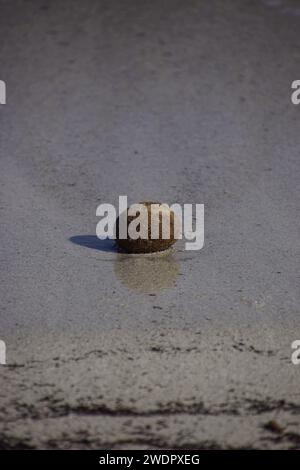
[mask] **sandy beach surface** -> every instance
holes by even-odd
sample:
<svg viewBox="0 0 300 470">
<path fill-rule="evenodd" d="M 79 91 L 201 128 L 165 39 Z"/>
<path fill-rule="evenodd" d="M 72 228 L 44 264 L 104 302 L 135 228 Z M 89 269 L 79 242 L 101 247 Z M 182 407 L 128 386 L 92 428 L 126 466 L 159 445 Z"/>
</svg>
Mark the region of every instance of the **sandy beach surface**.
<svg viewBox="0 0 300 470">
<path fill-rule="evenodd" d="M 300 337 L 299 252 L 300 108 L 291 104 L 291 83 L 299 77 L 300 45 L 300 5 L 294 1 L 176 1 L 10 1 L 0 0 L 0 78 L 7 83 L 7 104 L 0 107 L 0 214 L 1 220 L 0 337 L 7 345 L 7 366 L 0 366 L 0 449 L 29 448 L 113 449 L 188 448 L 300 448 L 300 367 L 291 363 L 291 343 Z M 121 194 L 128 195 L 131 203 L 146 200 L 205 204 L 205 247 L 200 251 L 185 251 L 181 242 L 171 251 L 160 255 L 134 256 L 117 253 L 112 243 L 96 240 L 96 208 L 102 201 L 116 204 Z"/>
</svg>

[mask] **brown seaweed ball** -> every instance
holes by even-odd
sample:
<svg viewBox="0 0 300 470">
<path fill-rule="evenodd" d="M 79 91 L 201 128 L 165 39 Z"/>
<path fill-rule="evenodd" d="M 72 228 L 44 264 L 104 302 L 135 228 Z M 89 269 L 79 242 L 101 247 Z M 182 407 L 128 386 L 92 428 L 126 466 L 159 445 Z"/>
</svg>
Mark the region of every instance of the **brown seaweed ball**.
<svg viewBox="0 0 300 470">
<path fill-rule="evenodd" d="M 124 250 L 131 253 L 146 253 L 162 251 L 167 249 L 173 245 L 176 241 L 175 234 L 175 223 L 177 220 L 174 212 L 166 205 L 156 202 L 141 202 L 140 205 L 144 206 L 146 210 L 135 213 L 134 206 L 130 206 L 127 210 L 127 214 L 122 213 L 120 217 L 125 216 L 126 223 L 127 225 L 127 238 L 124 239 L 119 236 L 119 232 L 120 218 L 117 219 L 116 224 L 116 236 L 118 246 Z M 140 233 L 140 237 L 136 239 L 130 237 L 130 226 L 133 222 L 136 231 Z M 157 221 L 156 228 L 156 237 L 153 239 L 153 233 L 155 220 Z M 166 228 L 166 224 L 169 225 L 169 233 L 163 234 Z M 131 215 L 132 212 L 136 215 Z"/>
</svg>

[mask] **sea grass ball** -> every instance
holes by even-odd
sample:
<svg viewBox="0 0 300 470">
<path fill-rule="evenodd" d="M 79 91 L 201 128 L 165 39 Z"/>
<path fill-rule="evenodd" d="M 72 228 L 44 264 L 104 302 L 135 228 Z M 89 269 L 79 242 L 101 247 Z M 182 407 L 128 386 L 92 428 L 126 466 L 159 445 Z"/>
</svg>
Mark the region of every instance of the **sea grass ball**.
<svg viewBox="0 0 300 470">
<path fill-rule="evenodd" d="M 122 240 L 119 236 L 119 217 L 116 222 L 116 240 L 118 245 L 121 249 L 131 253 L 148 253 L 162 251 L 167 249 L 173 245 L 176 242 L 174 225 L 175 221 L 175 214 L 172 210 L 158 202 L 142 202 L 138 204 L 144 205 L 147 210 L 142 216 L 138 213 L 135 215 L 128 215 L 130 208 L 127 209 L 127 214 L 124 214 L 127 222 L 127 238 Z M 140 217 L 140 226 L 144 228 L 148 238 L 142 238 L 132 239 L 128 233 L 128 229 L 131 222 L 138 217 Z M 155 216 L 158 217 L 159 223 L 159 229 L 158 238 L 151 238 L 151 223 Z M 162 219 L 164 215 L 168 216 L 167 221 L 169 221 L 170 227 L 169 238 L 163 238 L 162 233 L 163 224 Z M 157 205 L 161 206 L 158 209 Z"/>
</svg>

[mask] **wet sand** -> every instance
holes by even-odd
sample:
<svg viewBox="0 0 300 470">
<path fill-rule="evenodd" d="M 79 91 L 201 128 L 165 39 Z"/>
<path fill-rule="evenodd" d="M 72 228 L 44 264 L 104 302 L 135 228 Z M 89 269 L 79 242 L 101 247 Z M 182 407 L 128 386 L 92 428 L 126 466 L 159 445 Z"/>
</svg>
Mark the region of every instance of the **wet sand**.
<svg viewBox="0 0 300 470">
<path fill-rule="evenodd" d="M 7 343 L 7 366 L 0 366 L 0 448 L 300 448 L 300 367 L 291 363 L 291 343 L 300 337 L 299 302 L 299 130 L 300 108 L 290 103 L 291 82 L 299 77 L 299 9 L 296 2 L 286 1 L 150 1 L 29 2 L 0 0 L 0 78 L 7 84 L 7 104 L 0 107 L 0 193 L 1 227 L 0 338 Z M 121 194 L 127 194 L 131 202 L 146 200 L 205 204 L 205 246 L 200 252 L 186 252 L 180 242 L 169 253 L 144 257 L 119 254 L 111 243 L 95 239 L 96 208 L 100 202 L 116 203 Z"/>
</svg>

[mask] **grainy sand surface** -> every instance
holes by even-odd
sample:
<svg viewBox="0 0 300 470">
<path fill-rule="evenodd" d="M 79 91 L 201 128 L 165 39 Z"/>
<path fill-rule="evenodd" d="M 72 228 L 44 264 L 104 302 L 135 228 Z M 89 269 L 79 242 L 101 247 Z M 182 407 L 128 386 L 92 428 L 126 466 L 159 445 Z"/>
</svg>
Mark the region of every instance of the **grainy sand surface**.
<svg viewBox="0 0 300 470">
<path fill-rule="evenodd" d="M 300 3 L 287 1 L 84 1 L 0 1 L 0 78 L 7 83 L 7 104 L 0 107 L 0 205 L 1 229 L 0 338 L 7 343 L 7 366 L 0 366 L 0 448 L 146 448 L 300 448 L 300 367 L 291 363 L 291 342 L 300 338 L 299 295 L 299 183 L 300 107 L 290 104 L 291 82 L 299 78 L 300 44 Z M 198 252 L 186 252 L 180 243 L 168 254 L 142 257 L 118 254 L 112 245 L 95 239 L 96 207 L 101 202 L 117 203 L 119 194 L 127 194 L 132 202 L 144 200 L 205 204 L 205 248 Z"/>
</svg>

